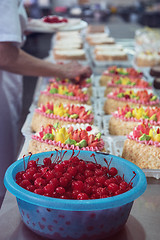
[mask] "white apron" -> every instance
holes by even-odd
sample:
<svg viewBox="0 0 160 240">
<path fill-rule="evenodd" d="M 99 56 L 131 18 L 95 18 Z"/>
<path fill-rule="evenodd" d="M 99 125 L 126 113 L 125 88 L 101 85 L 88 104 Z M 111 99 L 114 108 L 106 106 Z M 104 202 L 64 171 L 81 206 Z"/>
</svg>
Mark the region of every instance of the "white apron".
<svg viewBox="0 0 160 240">
<path fill-rule="evenodd" d="M 3 196 L 5 189 L 3 185 L 3 178 L 7 167 L 16 159 L 18 124 L 19 118 L 21 113 L 23 85 L 22 82 L 22 76 L 4 71 L 0 69 L 0 196 Z M 27 18 L 23 5 L 22 1 L 18 0 L 0 0 L 0 42 L 10 42 L 20 48 L 24 40 L 23 33 L 26 28 L 26 24 Z"/>
</svg>

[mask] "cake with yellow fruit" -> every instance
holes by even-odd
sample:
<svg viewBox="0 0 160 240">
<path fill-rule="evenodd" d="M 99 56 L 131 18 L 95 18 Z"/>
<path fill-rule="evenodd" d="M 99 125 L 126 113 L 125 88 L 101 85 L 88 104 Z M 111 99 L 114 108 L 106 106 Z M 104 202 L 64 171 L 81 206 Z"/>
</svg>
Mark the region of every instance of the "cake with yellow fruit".
<svg viewBox="0 0 160 240">
<path fill-rule="evenodd" d="M 141 123 L 141 124 L 135 127 L 131 133 L 127 136 L 127 140 L 124 143 L 123 151 L 122 153 L 122 157 L 132 162 L 138 166 L 143 169 L 160 169 L 160 128 L 156 126 L 150 126 L 150 124 Z"/>
<path fill-rule="evenodd" d="M 58 84 L 68 86 L 69 84 L 73 84 L 73 83 L 77 85 L 78 84 L 80 88 L 86 88 L 87 90 L 87 92 L 91 97 L 92 93 L 92 89 L 91 78 L 83 78 L 83 79 L 79 77 L 77 77 L 71 81 L 71 80 L 67 78 L 63 79 L 61 79 L 57 77 L 49 79 L 50 84 L 51 83 L 53 83 L 57 82 Z"/>
<path fill-rule="evenodd" d="M 79 123 L 79 124 L 83 123 L 83 124 L 87 123 L 88 124 L 93 124 L 94 117 L 92 112 L 92 108 L 91 105 L 86 105 L 70 104 L 66 104 L 66 105 L 61 103 L 59 104 L 55 104 L 52 102 L 50 102 L 44 105 L 42 104 L 39 108 L 35 109 L 35 111 L 32 119 L 31 126 L 32 131 L 35 132 L 40 131 L 42 125 L 43 126 L 47 126 L 45 125 L 50 124 L 54 125 L 55 123 L 59 123 L 60 125 L 75 124 Z"/>
<path fill-rule="evenodd" d="M 133 128 L 142 122 L 147 124 L 147 123 L 151 124 L 149 125 L 160 126 L 160 107 L 147 107 L 141 106 L 134 108 L 128 105 L 123 106 L 125 107 L 120 108 L 112 114 L 112 116 L 109 121 L 109 133 L 112 135 L 124 135 L 122 136 L 128 135 L 132 130 L 133 132 Z"/>
<path fill-rule="evenodd" d="M 117 76 L 116 78 L 115 76 L 112 80 L 108 82 L 106 86 L 105 95 L 106 95 L 115 90 L 118 88 L 130 89 L 134 88 L 139 89 L 152 89 L 151 84 L 144 80 L 140 78 L 130 78 L 126 76 L 127 77 L 122 77 Z"/>
<path fill-rule="evenodd" d="M 66 86 L 62 84 L 57 84 L 59 83 L 55 82 L 47 86 L 47 87 L 43 92 L 42 90 L 39 98 L 38 105 L 39 106 L 42 104 L 46 104 L 47 102 L 62 103 L 66 104 L 70 103 L 81 104 L 90 104 L 90 101 L 89 96 L 87 93 L 87 89 L 85 88 L 80 88 L 79 85 L 69 84 Z"/>
<path fill-rule="evenodd" d="M 102 86 L 106 86 L 107 82 L 112 80 L 115 77 L 129 77 L 131 79 L 137 78 L 141 78 L 143 75 L 143 73 L 134 69 L 135 68 L 125 68 L 114 66 L 110 66 L 112 67 L 108 67 L 108 69 L 104 71 L 100 79 L 100 85 Z"/>
<path fill-rule="evenodd" d="M 104 112 L 107 114 L 111 114 L 119 108 L 117 107 L 123 107 L 127 104 L 132 107 L 138 107 L 139 105 L 146 106 L 155 106 L 159 107 L 160 106 L 160 102 L 157 96 L 153 94 L 154 93 L 150 90 L 142 90 L 136 89 L 126 90 L 122 88 L 120 88 L 108 94 L 106 100 L 104 104 Z"/>
<path fill-rule="evenodd" d="M 32 152 L 32 154 L 48 151 L 52 151 L 56 149 L 58 150 L 63 148 L 64 149 L 86 150 L 89 151 L 104 151 L 104 142 L 102 138 L 98 128 L 95 126 L 87 124 L 80 124 L 61 126 L 59 124 L 51 125 L 50 124 L 45 127 L 42 127 L 41 130 L 34 135 L 33 134 L 32 139 L 29 144 L 28 152 Z"/>
</svg>

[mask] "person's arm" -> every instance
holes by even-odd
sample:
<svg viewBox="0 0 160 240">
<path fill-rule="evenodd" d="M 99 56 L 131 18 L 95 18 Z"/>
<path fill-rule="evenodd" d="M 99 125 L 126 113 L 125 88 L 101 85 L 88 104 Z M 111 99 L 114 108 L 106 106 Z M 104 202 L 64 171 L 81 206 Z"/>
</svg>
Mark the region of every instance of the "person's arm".
<svg viewBox="0 0 160 240">
<path fill-rule="evenodd" d="M 76 62 L 72 62 L 67 64 L 60 65 L 62 64 L 54 64 L 50 62 L 45 61 L 38 58 L 34 57 L 20 49 L 19 49 L 10 43 L 8 42 L 0 42 L 0 68 L 4 70 L 22 75 L 29 76 L 54 76 L 62 78 L 68 78 L 72 79 L 78 76 L 86 75 L 86 77 L 91 75 L 91 69 L 87 66 L 83 66 Z"/>
</svg>

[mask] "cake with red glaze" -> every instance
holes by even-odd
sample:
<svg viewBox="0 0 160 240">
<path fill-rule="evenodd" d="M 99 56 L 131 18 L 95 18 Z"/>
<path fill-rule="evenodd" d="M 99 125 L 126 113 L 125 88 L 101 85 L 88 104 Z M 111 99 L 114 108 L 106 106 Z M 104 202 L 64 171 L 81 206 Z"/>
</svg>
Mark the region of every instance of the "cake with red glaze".
<svg viewBox="0 0 160 240">
<path fill-rule="evenodd" d="M 111 92 L 117 89 L 118 88 L 130 89 L 134 88 L 141 89 L 152 89 L 151 84 L 144 80 L 140 78 L 131 78 L 127 76 L 122 76 L 124 77 L 115 76 L 117 77 L 113 77 L 111 81 L 108 82 L 106 86 L 105 95 L 106 95 Z"/>
<path fill-rule="evenodd" d="M 47 87 L 43 92 L 42 90 L 39 98 L 38 105 L 39 107 L 41 104 L 45 104 L 48 102 L 61 103 L 66 104 L 70 103 L 79 104 L 90 104 L 90 101 L 89 96 L 87 93 L 87 88 L 80 88 L 79 85 L 71 84 L 69 84 L 66 86 L 55 82 L 51 84 L 47 86 Z"/>
<path fill-rule="evenodd" d="M 111 114 L 119 108 L 117 107 L 122 107 L 128 104 L 129 106 L 136 107 L 140 105 L 145 106 L 155 106 L 159 107 L 160 106 L 160 102 L 157 96 L 155 96 L 151 90 L 139 90 L 135 89 L 129 90 L 125 90 L 120 88 L 120 89 L 114 91 L 107 95 L 107 98 L 104 104 L 104 112 L 107 114 Z"/>
<path fill-rule="evenodd" d="M 120 108 L 112 114 L 112 117 L 110 118 L 109 125 L 109 133 L 112 135 L 128 135 L 132 130 L 133 132 L 133 128 L 143 122 L 147 124 L 148 123 L 151 125 L 156 126 L 160 126 L 160 107 L 152 107 L 148 106 L 148 107 L 141 106 L 134 108 L 128 105 L 123 106 L 125 107 Z"/>
<path fill-rule="evenodd" d="M 141 78 L 143 75 L 143 73 L 134 69 L 135 68 L 123 68 L 115 66 L 110 66 L 112 67 L 108 67 L 108 69 L 104 71 L 100 79 L 100 83 L 102 86 L 106 86 L 106 83 L 111 80 L 114 78 L 112 77 L 118 77 L 116 76 L 122 77 L 137 78 Z"/>
<path fill-rule="evenodd" d="M 98 128 L 95 126 L 87 124 L 75 124 L 63 126 L 58 125 L 60 124 L 50 125 L 50 124 L 45 127 L 42 127 L 41 130 L 34 135 L 33 134 L 32 139 L 29 144 L 28 152 L 32 152 L 32 154 L 48 151 L 52 151 L 56 149 L 59 150 L 63 148 L 64 149 L 86 150 L 91 151 L 104 151 L 104 142 L 102 138 Z"/>
<path fill-rule="evenodd" d="M 127 139 L 124 144 L 122 155 L 122 157 L 132 162 L 140 167 L 140 168 L 145 169 L 160 169 L 160 128 L 158 127 L 148 125 L 150 124 L 141 123 L 141 124 L 135 127 L 131 133 L 127 136 Z"/>
<path fill-rule="evenodd" d="M 35 109 L 31 124 L 31 130 L 35 132 L 40 131 L 41 127 L 42 126 L 46 126 L 47 124 L 51 124 L 53 125 L 57 123 L 61 125 L 76 124 L 82 124 L 80 123 L 87 124 L 93 124 L 94 117 L 92 112 L 92 108 L 90 105 L 86 105 L 70 104 L 65 105 L 61 103 L 59 104 L 54 104 L 53 102 L 49 102 L 49 103 L 40 106 L 39 108 Z"/>
</svg>

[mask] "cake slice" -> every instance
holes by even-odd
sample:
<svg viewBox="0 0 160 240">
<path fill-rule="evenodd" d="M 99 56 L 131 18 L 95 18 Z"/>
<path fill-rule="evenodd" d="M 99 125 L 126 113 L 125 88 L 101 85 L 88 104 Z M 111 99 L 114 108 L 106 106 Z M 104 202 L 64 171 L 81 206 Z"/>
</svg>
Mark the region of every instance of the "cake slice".
<svg viewBox="0 0 160 240">
<path fill-rule="evenodd" d="M 48 151 L 52 151 L 56 149 L 58 150 L 63 148 L 64 149 L 86 150 L 89 151 L 104 151 L 104 142 L 101 137 L 101 133 L 99 131 L 97 127 L 86 124 L 78 124 L 65 126 L 61 127 L 57 124 L 55 125 L 49 125 L 45 127 L 42 127 L 41 131 L 32 136 L 32 139 L 29 144 L 28 152 L 32 152 L 32 154 Z"/>
<path fill-rule="evenodd" d="M 137 53 L 135 57 L 135 62 L 137 66 L 142 67 L 150 67 L 160 64 L 160 54 L 158 52 L 154 51 L 150 52 L 152 51 L 145 51 L 143 52 Z"/>
<path fill-rule="evenodd" d="M 55 123 L 59 123 L 60 125 L 77 124 L 82 124 L 80 123 L 87 124 L 93 124 L 94 117 L 92 111 L 92 107 L 89 105 L 79 105 L 69 104 L 65 105 L 61 103 L 59 104 L 55 104 L 51 102 L 44 105 L 41 105 L 39 108 L 35 109 L 31 124 L 31 130 L 35 132 L 40 131 L 42 125 L 43 126 L 47 126 L 45 125 L 50 124 L 54 125 Z"/>
<path fill-rule="evenodd" d="M 126 52 L 120 49 L 113 49 L 109 50 L 109 49 L 107 50 L 99 50 L 95 52 L 95 59 L 99 61 L 124 61 L 128 60 L 128 56 L 127 56 Z"/>
<path fill-rule="evenodd" d="M 114 91 L 107 95 L 107 98 L 104 104 L 104 112 L 107 114 L 111 114 L 119 108 L 117 107 L 122 107 L 128 104 L 129 106 L 136 107 L 140 105 L 145 106 L 155 106 L 159 107 L 160 106 L 160 102 L 157 96 L 155 96 L 151 90 L 138 90 L 134 89 L 130 90 L 125 90 L 120 88 L 120 89 Z"/>
<path fill-rule="evenodd" d="M 127 136 L 127 139 L 124 144 L 122 155 L 122 157 L 132 162 L 138 166 L 143 169 L 160 169 L 160 129 L 159 127 L 151 126 L 148 124 L 142 123 L 134 128 L 132 132 Z"/>
<path fill-rule="evenodd" d="M 123 106 L 125 107 L 120 108 L 112 114 L 112 116 L 109 121 L 109 133 L 112 135 L 128 135 L 132 130 L 133 132 L 133 128 L 142 122 L 147 123 L 151 124 L 149 125 L 160 126 L 160 107 L 147 107 L 141 106 L 134 108 L 133 108 L 128 105 Z"/>
<path fill-rule="evenodd" d="M 47 86 L 47 88 L 43 91 L 41 91 L 41 93 L 39 97 L 38 106 L 39 106 L 42 104 L 47 104 L 47 102 L 62 103 L 66 104 L 70 103 L 81 104 L 90 104 L 89 96 L 87 93 L 87 88 L 80 88 L 79 85 L 69 84 L 67 86 L 59 84 L 55 82 Z"/>
<path fill-rule="evenodd" d="M 134 69 L 135 68 L 121 68 L 116 66 L 112 66 L 110 67 L 106 70 L 103 73 L 100 79 L 100 85 L 105 86 L 108 81 L 112 80 L 113 77 L 117 77 L 117 76 L 121 77 L 126 76 L 132 78 L 141 78 L 143 75 L 143 73 Z"/>
<path fill-rule="evenodd" d="M 53 52 L 55 61 L 56 60 L 86 60 L 86 56 L 85 51 L 84 49 L 67 49 L 65 50 L 54 50 Z"/>
</svg>

